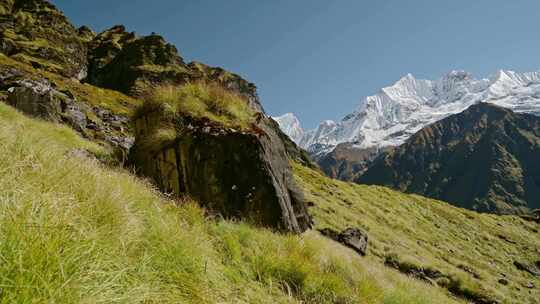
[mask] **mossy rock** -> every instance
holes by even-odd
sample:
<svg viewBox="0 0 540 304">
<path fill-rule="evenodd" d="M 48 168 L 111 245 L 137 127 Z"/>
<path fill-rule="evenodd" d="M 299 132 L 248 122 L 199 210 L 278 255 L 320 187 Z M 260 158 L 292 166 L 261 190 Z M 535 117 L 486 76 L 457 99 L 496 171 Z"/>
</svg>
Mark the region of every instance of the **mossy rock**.
<svg viewBox="0 0 540 304">
<path fill-rule="evenodd" d="M 0 51 L 7 55 L 12 56 L 18 55 L 19 59 L 40 68 L 69 77 L 81 79 L 86 76 L 87 49 L 84 41 L 80 39 L 78 32 L 65 16 L 53 5 L 47 1 L 41 0 L 15 0 L 0 2 Z"/>
</svg>

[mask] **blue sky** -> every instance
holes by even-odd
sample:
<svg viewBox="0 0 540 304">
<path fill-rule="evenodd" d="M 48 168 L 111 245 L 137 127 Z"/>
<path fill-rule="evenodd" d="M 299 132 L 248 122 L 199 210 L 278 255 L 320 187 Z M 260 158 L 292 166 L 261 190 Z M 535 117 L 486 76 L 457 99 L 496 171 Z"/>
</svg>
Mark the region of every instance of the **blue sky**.
<svg viewBox="0 0 540 304">
<path fill-rule="evenodd" d="M 257 85 L 264 106 L 271 116 L 292 111 L 299 117 L 305 128 L 313 128 L 323 119 L 340 119 L 357 107 L 362 97 L 373 94 L 381 88 L 391 84 L 407 73 L 423 78 L 434 79 L 451 70 L 464 69 L 481 78 L 494 73 L 499 69 L 510 69 L 520 71 L 540 70 L 540 1 L 532 0 L 455 0 L 451 1 L 435 0 L 386 1 L 382 0 L 181 0 L 96 0 L 90 1 L 52 0 L 77 25 L 88 25 L 98 32 L 116 24 L 125 24 L 128 30 L 141 34 L 158 33 L 177 46 L 186 61 L 196 60 L 236 72 Z"/>
</svg>

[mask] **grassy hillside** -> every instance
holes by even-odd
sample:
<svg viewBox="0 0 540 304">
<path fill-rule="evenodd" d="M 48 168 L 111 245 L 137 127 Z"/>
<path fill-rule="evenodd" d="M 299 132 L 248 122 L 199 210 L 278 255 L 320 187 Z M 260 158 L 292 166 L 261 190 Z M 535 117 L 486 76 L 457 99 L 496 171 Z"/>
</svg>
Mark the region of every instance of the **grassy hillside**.
<svg viewBox="0 0 540 304">
<path fill-rule="evenodd" d="M 473 298 L 493 299 L 503 303 L 537 303 L 540 298 L 540 278 L 519 270 L 514 265 L 514 261 L 530 264 L 540 260 L 540 225 L 512 216 L 500 216 L 477 213 L 454 207 L 442 202 L 414 195 L 405 194 L 382 187 L 351 184 L 327 178 L 317 172 L 296 164 L 295 171 L 298 181 L 306 191 L 308 197 L 316 206 L 310 209 L 315 218 L 317 228 L 329 227 L 340 230 L 350 226 L 360 227 L 369 233 L 370 243 L 368 256 L 375 262 L 387 262 L 407 273 L 437 271 L 442 273 L 441 277 L 434 281 L 456 293 Z M 498 281 L 502 279 L 507 280 L 507 285 Z M 535 287 L 530 289 L 530 282 Z"/>
<path fill-rule="evenodd" d="M 372 261 L 360 258 L 352 252 L 312 232 L 299 236 L 277 234 L 245 224 L 206 218 L 202 210 L 188 200 L 173 201 L 157 193 L 151 186 L 126 172 L 110 169 L 77 151 L 87 150 L 101 157 L 107 156 L 100 148 L 81 139 L 68 128 L 29 119 L 7 106 L 0 104 L 0 263 L 0 303 L 302 303 L 457 303 L 443 290 L 412 279 Z M 374 249 L 380 248 L 381 242 L 375 241 Z M 323 180 L 321 187 L 327 187 L 327 181 Z"/>
</svg>

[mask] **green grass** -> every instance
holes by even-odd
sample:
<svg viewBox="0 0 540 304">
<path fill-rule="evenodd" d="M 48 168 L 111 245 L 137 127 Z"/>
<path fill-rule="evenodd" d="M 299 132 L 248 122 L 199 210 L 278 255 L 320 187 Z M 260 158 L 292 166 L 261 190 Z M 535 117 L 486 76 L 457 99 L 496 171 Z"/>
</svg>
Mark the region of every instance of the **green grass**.
<svg viewBox="0 0 540 304">
<path fill-rule="evenodd" d="M 6 105 L 0 104 L 0 245 L 0 303 L 385 303 L 457 303 L 441 289 L 426 285 L 357 255 L 353 252 L 312 232 L 299 236 L 278 234 L 244 224 L 206 218 L 202 210 L 189 200 L 171 200 L 161 195 L 149 184 L 122 170 L 108 168 L 94 160 L 73 153 L 73 149 L 84 149 L 99 155 L 104 153 L 99 147 L 80 138 L 68 128 L 27 118 Z"/>
<path fill-rule="evenodd" d="M 179 86 L 163 86 L 151 89 L 146 96 L 144 104 L 137 110 L 135 117 L 143 116 L 149 112 L 158 111 L 162 114 L 163 118 L 171 117 L 188 116 L 195 118 L 206 118 L 223 126 L 233 128 L 248 129 L 250 124 L 254 119 L 254 112 L 249 107 L 244 98 L 237 94 L 224 88 L 217 83 L 199 82 L 194 82 Z"/>
<path fill-rule="evenodd" d="M 446 203 L 418 196 L 401 193 L 384 187 L 360 185 L 338 181 L 327 178 L 320 173 L 297 164 L 294 166 L 296 179 L 305 190 L 307 198 L 316 205 L 310 210 L 314 217 L 317 228 L 331 228 L 339 230 L 349 227 L 359 227 L 368 232 L 370 239 L 368 257 L 375 263 L 382 263 L 388 259 L 394 260 L 402 270 L 415 269 L 433 269 L 441 271 L 446 277 L 439 284 L 462 294 L 473 296 L 482 296 L 497 300 L 502 303 L 536 303 L 540 296 L 540 279 L 517 269 L 513 264 L 514 260 L 530 263 L 540 260 L 540 225 L 514 216 L 500 216 L 477 213 L 454 207 Z M 503 285 L 497 281 L 502 278 L 508 279 L 509 285 Z M 532 290 L 525 287 L 530 281 L 538 288 Z"/>
<path fill-rule="evenodd" d="M 184 73 L 188 74 L 190 72 L 188 69 L 184 68 L 181 66 L 166 66 L 151 64 L 144 64 L 146 65 L 142 65 L 135 67 L 138 69 L 147 72 L 158 73 L 156 74 L 163 73 Z"/>
</svg>

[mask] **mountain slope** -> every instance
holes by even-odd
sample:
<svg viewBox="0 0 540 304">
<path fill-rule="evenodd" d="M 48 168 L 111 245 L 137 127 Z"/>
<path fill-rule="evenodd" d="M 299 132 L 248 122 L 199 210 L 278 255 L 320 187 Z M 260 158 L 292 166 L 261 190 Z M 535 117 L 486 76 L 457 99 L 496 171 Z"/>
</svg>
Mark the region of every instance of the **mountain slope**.
<svg viewBox="0 0 540 304">
<path fill-rule="evenodd" d="M 511 109 L 519 113 L 540 114 L 540 72 L 526 73 L 519 73 L 501 70 L 494 76 L 489 79 L 475 79 L 469 74 L 463 71 L 452 71 L 436 81 L 417 79 L 409 73 L 393 85 L 382 89 L 375 95 L 366 97 L 355 111 L 345 117 L 338 123 L 323 123 L 315 130 L 305 132 L 304 136 L 297 142 L 304 148 L 318 153 L 330 150 L 338 144 L 346 142 L 354 144 L 360 148 L 395 146 L 402 144 L 409 137 L 425 126 L 450 115 L 461 112 L 471 105 L 481 102 L 488 102 Z"/>
<path fill-rule="evenodd" d="M 166 152 L 148 156 L 148 163 L 160 166 L 162 186 L 180 176 L 186 176 L 204 192 L 204 187 L 223 186 L 230 194 L 242 188 L 236 183 L 232 185 L 207 164 L 209 158 L 226 165 L 243 147 L 257 148 L 257 142 L 269 133 L 256 125 L 265 118 L 254 85 L 227 71 L 197 63 L 184 64 L 174 48 L 158 35 L 139 37 L 118 26 L 97 35 L 87 28 L 78 29 L 78 40 L 89 49 L 89 84 L 69 77 L 75 76 L 68 62 L 49 55 L 46 37 L 32 18 L 62 15 L 45 0 L 0 0 L 1 18 L 10 18 L 14 8 L 28 8 L 20 19 L 29 23 L 7 21 L 26 37 L 17 52 L 0 55 L 0 99 L 31 115 L 51 120 L 56 123 L 27 118 L 8 106 L 0 104 L 0 286 L 0 303 L 348 303 L 474 303 L 518 302 L 532 303 L 538 298 L 536 278 L 512 266 L 513 261 L 532 268 L 538 247 L 536 226 L 517 217 L 491 218 L 456 209 L 442 203 L 377 187 L 353 186 L 324 179 L 318 172 L 297 165 L 297 178 L 313 203 L 317 224 L 340 229 L 350 226 L 366 229 L 370 236 L 370 250 L 365 258 L 313 231 L 295 235 L 257 228 L 257 218 L 248 216 L 232 221 L 225 220 L 211 206 L 181 195 L 172 196 L 167 186 L 162 194 L 149 183 L 114 165 L 110 144 L 122 142 L 125 150 L 130 149 L 129 141 L 116 140 L 134 135 L 131 116 L 140 103 L 140 92 L 163 84 L 157 106 L 166 116 L 151 122 L 158 131 L 144 141 L 146 148 L 168 148 Z M 283 159 L 282 169 L 271 174 L 280 179 L 292 179 L 287 157 L 309 163 L 302 152 L 277 131 L 272 137 L 281 139 L 285 147 L 263 150 L 266 156 Z M 180 131 L 187 142 L 211 135 L 222 141 L 229 155 L 223 161 L 211 153 L 226 154 L 203 138 L 195 149 L 168 149 L 178 142 Z M 246 123 L 251 129 L 250 142 L 240 144 L 225 135 L 242 133 Z M 254 113 L 234 107 L 229 93 L 240 94 Z M 432 245 L 420 248 L 424 238 L 431 243 L 442 241 L 455 242 L 459 247 Z M 46 51 L 27 61 L 24 46 Z M 408 257 L 436 258 L 436 263 L 412 264 Z M 241 158 L 235 162 L 249 162 L 255 169 L 268 163 Z M 266 181 L 255 180 L 249 172 L 239 177 L 257 183 L 255 190 Z M 445 254 L 447 250 L 468 264 L 462 267 Z M 433 226 L 442 224 L 441 239 L 433 238 Z M 248 201 L 263 202 L 260 198 L 237 191 Z M 70 48 L 69 40 L 57 39 L 58 48 Z M 203 89 L 209 82 L 219 86 L 217 91 Z M 432 204 L 439 213 L 450 215 L 437 217 L 429 211 Z M 186 166 L 177 166 L 185 157 L 193 157 Z M 277 129 L 277 124 L 268 118 L 267 128 Z M 497 288 L 502 276 L 507 277 L 506 285 Z M 405 272 L 407 276 L 386 267 L 383 263 Z M 476 246 L 482 246 L 483 257 L 478 257 Z M 192 125 L 189 120 L 196 117 L 201 125 Z M 62 31 L 62 27 L 50 26 L 51 31 Z M 35 24 L 37 40 L 31 40 Z M 209 175 L 196 174 L 206 169 Z M 70 125 L 77 133 L 60 124 Z M 163 103 L 173 97 L 174 103 Z M 75 48 L 77 55 L 84 50 Z"/>
<path fill-rule="evenodd" d="M 297 165 L 295 169 L 295 174 L 300 185 L 304 188 L 307 198 L 313 202 L 314 207 L 310 209 L 314 218 L 317 229 L 329 228 L 340 231 L 348 227 L 359 227 L 369 234 L 369 243 L 367 259 L 372 259 L 373 263 L 383 263 L 410 275 L 447 288 L 454 294 L 467 298 L 469 303 L 537 303 L 540 296 L 540 278 L 517 268 L 515 262 L 529 265 L 540 264 L 540 236 L 538 223 L 526 221 L 519 217 L 477 213 L 452 206 L 447 203 L 415 195 L 407 194 L 379 186 L 360 185 L 340 181 L 326 177 L 319 172 Z M 429 303 L 439 303 L 434 298 Z"/>
<path fill-rule="evenodd" d="M 119 25 L 97 34 L 84 27 L 76 31 L 63 14 L 46 0 L 5 0 L 0 3 L 0 13 L 11 28 L 4 29 L 3 34 L 12 30 L 23 33 L 29 37 L 39 37 L 38 41 L 28 41 L 15 51 L 0 55 L 0 97 L 6 96 L 7 103 L 32 116 L 69 125 L 88 138 L 108 146 L 116 151 L 118 162 L 129 162 L 138 172 L 154 179 L 164 192 L 171 193 L 171 185 L 177 185 L 175 195 L 199 195 L 199 202 L 224 216 L 250 216 L 278 224 L 298 232 L 309 226 L 310 219 L 302 199 L 301 191 L 294 187 L 288 157 L 309 162 L 302 151 L 288 141 L 275 122 L 267 118 L 257 95 L 256 86 L 233 73 L 197 62 L 185 63 L 175 47 L 159 35 L 139 36 Z M 178 137 L 157 139 L 175 128 L 160 128 L 166 121 L 160 117 L 155 121 L 139 120 L 156 129 L 156 133 L 146 130 L 158 142 L 164 145 L 178 145 L 178 149 L 162 146 L 163 152 L 134 146 L 141 134 L 135 134 L 133 111 L 143 98 L 155 96 L 160 87 L 162 94 L 155 100 L 158 105 L 171 96 L 171 88 L 176 88 L 176 101 L 170 104 L 188 106 L 175 117 L 175 121 L 167 121 L 168 126 L 177 123 Z M 18 56 L 33 48 L 35 43 L 42 50 L 40 60 L 51 65 L 67 64 L 42 47 L 43 42 L 84 55 L 83 65 L 88 68 L 88 75 L 83 80 L 71 78 L 60 70 L 49 69 L 47 65 L 24 61 Z M 244 128 L 236 130 L 236 124 L 223 125 L 224 120 L 244 116 Z M 49 19 L 61 21 L 65 26 L 65 31 L 58 25 L 43 30 Z M 253 171 L 249 173 L 231 175 L 235 167 Z M 136 154 L 145 162 L 137 162 L 130 156 L 134 150 L 145 152 Z M 77 39 L 83 47 L 74 50 L 69 38 Z M 274 204 L 260 198 L 279 202 L 283 215 L 279 213 Z M 75 61 L 75 54 L 65 53 L 67 62 Z M 27 23 L 15 22 L 21 11 Z M 213 166 L 200 160 L 207 157 L 215 161 Z M 262 166 L 273 173 L 258 175 Z M 192 146 L 188 142 L 206 136 L 204 140 L 198 141 Z M 200 129 L 188 131 L 195 123 Z M 44 30 L 50 31 L 51 35 L 41 35 Z M 240 138 L 248 143 L 244 145 L 240 144 Z M 206 132 L 209 126 L 213 127 L 211 132 Z M 184 125 L 184 119 L 192 121 Z M 64 40 L 54 39 L 60 35 Z M 181 150 L 179 142 L 184 143 Z"/>
<path fill-rule="evenodd" d="M 205 212 L 188 199 L 172 200 L 160 194 L 147 183 L 122 170 L 107 168 L 91 156 L 107 157 L 103 149 L 82 139 L 73 131 L 65 127 L 27 118 L 4 104 L 0 104 L 0 189 L 0 258 L 0 285 L 2 289 L 0 303 L 271 303 L 411 303 L 415 304 L 442 303 L 459 303 L 437 288 L 419 282 L 361 258 L 357 254 L 311 232 L 299 236 L 274 233 L 242 223 L 235 223 L 205 217 Z"/>
<path fill-rule="evenodd" d="M 485 212 L 510 213 L 519 213 L 540 207 L 540 134 L 540 117 L 526 114 L 517 114 L 509 110 L 486 103 L 480 103 L 459 114 L 454 115 L 426 127 L 413 136 L 403 145 L 377 160 L 357 181 L 361 183 L 387 185 L 403 191 L 417 193 L 451 202 L 459 206 Z"/>
<path fill-rule="evenodd" d="M 315 159 L 322 171 L 329 177 L 347 181 L 351 181 L 366 170 L 374 159 L 382 152 L 391 148 L 389 147 L 381 148 L 375 147 L 360 149 L 349 143 L 340 143 L 330 153 L 315 156 Z"/>
</svg>

